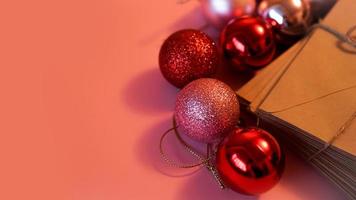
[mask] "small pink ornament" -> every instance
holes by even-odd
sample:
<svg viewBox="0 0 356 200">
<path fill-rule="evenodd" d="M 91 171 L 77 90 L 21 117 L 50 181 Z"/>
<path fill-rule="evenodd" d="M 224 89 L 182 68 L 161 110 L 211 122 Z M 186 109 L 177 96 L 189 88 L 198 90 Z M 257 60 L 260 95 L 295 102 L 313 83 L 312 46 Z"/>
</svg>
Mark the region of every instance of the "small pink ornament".
<svg viewBox="0 0 356 200">
<path fill-rule="evenodd" d="M 231 19 L 245 15 L 251 15 L 255 12 L 256 4 L 255 0 L 202 0 L 201 3 L 202 9 L 209 23 L 219 29 L 223 28 Z"/>
<path fill-rule="evenodd" d="M 235 92 L 227 85 L 219 80 L 208 78 L 202 78 L 192 82 L 182 89 L 178 95 L 175 108 L 175 117 L 178 125 L 184 132 L 186 134 L 193 139 L 203 142 L 214 142 L 221 138 L 227 133 L 233 129 L 237 123 L 239 118 L 239 104 Z"/>
</svg>

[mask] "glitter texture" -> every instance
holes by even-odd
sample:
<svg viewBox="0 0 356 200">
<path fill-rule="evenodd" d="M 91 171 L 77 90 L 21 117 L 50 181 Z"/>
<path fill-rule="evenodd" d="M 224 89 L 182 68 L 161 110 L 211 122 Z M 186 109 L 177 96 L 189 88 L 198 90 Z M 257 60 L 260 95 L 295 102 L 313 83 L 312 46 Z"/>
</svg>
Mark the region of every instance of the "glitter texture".
<svg viewBox="0 0 356 200">
<path fill-rule="evenodd" d="M 164 42 L 161 48 L 159 56 L 159 61 L 160 69 L 164 77 L 172 84 L 180 88 L 192 81 L 199 78 L 208 77 L 215 73 L 218 66 L 218 51 L 216 45 L 213 40 L 209 38 L 206 34 L 200 31 L 188 29 L 189 30 L 182 30 L 174 33 Z"/>
<path fill-rule="evenodd" d="M 239 104 L 235 92 L 227 85 L 219 80 L 208 78 L 202 78 L 192 82 L 182 89 L 178 95 L 175 108 L 175 118 L 180 128 L 182 128 L 183 132 L 193 139 L 203 142 L 213 142 L 218 140 L 234 128 L 237 123 L 239 116 Z"/>
</svg>

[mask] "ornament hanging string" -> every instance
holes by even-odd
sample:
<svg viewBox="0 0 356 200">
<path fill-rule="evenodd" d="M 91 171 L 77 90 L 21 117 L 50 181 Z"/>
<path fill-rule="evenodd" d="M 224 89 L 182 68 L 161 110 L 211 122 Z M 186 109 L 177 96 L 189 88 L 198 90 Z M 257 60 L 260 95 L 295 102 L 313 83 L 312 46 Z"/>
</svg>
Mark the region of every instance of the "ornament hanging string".
<svg viewBox="0 0 356 200">
<path fill-rule="evenodd" d="M 327 143 L 319 150 L 307 159 L 310 161 L 330 147 L 339 136 L 343 134 L 348 127 L 351 126 L 351 125 L 353 121 L 356 117 L 356 110 L 349 119 L 340 127 L 335 135 L 330 139 L 328 143 Z"/>
<path fill-rule="evenodd" d="M 177 168 L 191 168 L 198 167 L 204 165 L 208 162 L 210 158 L 205 158 L 201 155 L 183 140 L 179 133 L 177 129 L 178 127 L 176 123 L 174 116 L 172 122 L 173 127 L 168 130 L 161 136 L 159 146 L 160 153 L 163 159 L 170 165 Z M 199 161 L 198 163 L 188 164 L 182 164 L 169 158 L 166 154 L 163 147 L 163 142 L 166 136 L 173 131 L 174 131 L 176 137 L 180 143 L 184 147 L 186 151 L 193 155 L 195 157 L 199 159 Z"/>
<path fill-rule="evenodd" d="M 215 156 L 216 152 L 214 152 L 212 148 L 212 144 L 207 144 L 207 153 L 206 157 L 205 157 L 199 153 L 191 146 L 186 142 L 184 140 L 180 135 L 176 121 L 174 117 L 172 117 L 172 125 L 173 127 L 169 129 L 161 136 L 159 146 L 160 153 L 163 159 L 170 165 L 177 168 L 191 168 L 205 166 L 212 174 L 216 181 L 219 185 L 221 189 L 224 189 L 225 187 L 217 171 L 214 166 L 211 162 Z M 174 161 L 168 157 L 164 150 L 163 146 L 163 142 L 166 136 L 172 131 L 174 132 L 176 137 L 185 150 L 191 154 L 198 159 L 199 159 L 199 162 L 190 164 L 181 164 L 180 162 Z"/>
<path fill-rule="evenodd" d="M 268 97 L 279 82 L 283 76 L 288 70 L 297 57 L 302 51 L 310 39 L 313 31 L 318 28 L 328 32 L 335 36 L 341 41 L 346 43 L 350 45 L 351 47 L 356 48 L 356 39 L 351 35 L 356 29 L 356 25 L 352 27 L 348 30 L 346 34 L 343 34 L 326 25 L 319 22 L 319 23 L 314 25 L 310 28 L 309 33 L 303 44 L 297 52 L 289 62 L 272 86 L 268 91 L 256 108 L 257 118 L 257 126 L 259 126 L 260 122 L 259 112 L 258 111 L 261 106 Z M 343 134 L 344 134 L 346 129 L 351 125 L 353 121 L 356 117 L 356 110 L 346 121 L 337 131 L 329 141 L 320 149 L 315 153 L 311 155 L 307 160 L 310 161 L 320 154 L 326 150 Z M 285 111 L 319 100 L 335 94 L 356 88 L 356 84 L 345 88 L 340 89 L 324 95 L 293 105 L 279 110 L 269 112 L 267 113 L 272 114 L 279 113 Z"/>
<path fill-rule="evenodd" d="M 355 84 L 348 87 L 333 91 L 333 92 L 325 94 L 309 100 L 293 105 L 290 106 L 279 110 L 271 111 L 268 112 L 269 114 L 273 114 L 282 112 L 290 110 L 294 108 L 296 108 L 303 105 L 310 103 L 326 98 L 326 97 L 334 95 L 351 89 L 355 89 L 356 88 L 356 84 Z"/>
<path fill-rule="evenodd" d="M 217 182 L 221 189 L 225 189 L 225 186 L 217 170 L 214 165 L 211 161 L 213 160 L 211 159 L 209 159 L 207 164 L 206 165 L 207 169 L 211 172 L 216 182 Z M 215 157 L 216 153 L 217 152 L 213 152 L 212 144 L 208 143 L 210 144 L 207 144 L 207 157 L 210 158 Z M 210 157 L 211 156 L 213 157 Z"/>
</svg>

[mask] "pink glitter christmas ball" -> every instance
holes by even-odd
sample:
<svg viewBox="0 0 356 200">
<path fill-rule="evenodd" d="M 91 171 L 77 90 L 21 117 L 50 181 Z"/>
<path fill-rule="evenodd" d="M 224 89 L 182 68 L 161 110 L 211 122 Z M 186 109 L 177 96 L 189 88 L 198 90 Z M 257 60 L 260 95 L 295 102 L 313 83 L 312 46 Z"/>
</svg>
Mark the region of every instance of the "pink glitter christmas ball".
<svg viewBox="0 0 356 200">
<path fill-rule="evenodd" d="M 178 125 L 184 132 L 186 134 L 193 139 L 203 142 L 213 142 L 218 140 L 234 128 L 238 121 L 239 117 L 239 104 L 235 92 L 227 85 L 219 80 L 208 78 L 201 78 L 190 83 L 180 91 L 177 98 L 175 108 L 175 117 Z"/>
</svg>

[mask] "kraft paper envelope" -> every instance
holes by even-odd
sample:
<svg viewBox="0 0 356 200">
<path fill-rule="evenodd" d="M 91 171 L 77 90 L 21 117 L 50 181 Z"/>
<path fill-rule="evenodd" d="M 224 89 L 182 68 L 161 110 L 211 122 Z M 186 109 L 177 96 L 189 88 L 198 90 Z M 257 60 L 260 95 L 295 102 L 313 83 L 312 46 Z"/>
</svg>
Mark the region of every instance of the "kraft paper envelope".
<svg viewBox="0 0 356 200">
<path fill-rule="evenodd" d="M 265 68 L 260 71 L 256 76 L 236 92 L 241 97 L 243 97 L 243 100 L 249 103 L 253 103 L 252 107 L 254 107 L 259 101 L 270 87 L 270 86 L 275 80 L 285 67 L 286 65 L 292 58 L 300 48 L 302 41 L 300 41 L 288 50 L 281 55 L 275 60 Z"/>
<path fill-rule="evenodd" d="M 309 158 L 324 147 L 356 110 L 356 50 L 341 42 L 333 35 L 323 30 L 318 29 L 312 34 L 300 41 L 260 72 L 237 92 L 240 97 L 242 104 L 247 104 L 252 112 L 256 113 L 264 123 L 269 128 L 289 147 L 304 158 Z M 333 142 L 331 147 L 326 149 L 311 160 L 311 164 L 340 188 L 352 199 L 356 199 L 356 118 L 342 135 Z M 350 28 L 356 25 L 356 2 L 352 0 L 340 0 L 330 12 L 323 23 L 342 33 L 346 33 Z"/>
<path fill-rule="evenodd" d="M 315 31 L 306 45 L 267 96 L 263 95 L 262 102 L 258 102 L 258 108 L 257 112 L 269 113 L 274 112 L 273 116 L 304 131 L 313 135 L 326 143 L 335 135 L 338 130 L 350 117 L 356 110 L 356 87 L 352 88 L 336 93 L 336 91 L 351 87 L 356 85 L 356 53 L 348 48 L 346 44 L 344 48 L 339 48 L 341 43 L 335 36 L 323 30 L 319 29 Z M 343 0 L 338 2 L 328 15 L 323 23 L 342 33 L 346 33 L 352 26 L 356 25 L 356 2 L 353 0 Z M 356 121 L 332 144 L 340 150 L 353 156 L 356 156 Z M 334 93 L 321 99 L 295 107 L 294 106 L 313 99 L 329 94 Z M 289 51 L 293 53 L 293 48 Z M 275 112 L 286 109 L 285 111 Z M 271 88 L 267 88 L 267 92 Z"/>
<path fill-rule="evenodd" d="M 295 55 L 297 50 L 301 47 L 302 41 L 300 41 L 288 50 L 281 55 L 274 61 L 265 68 L 259 71 L 257 76 L 256 76 L 239 90 L 238 93 L 241 96 L 248 102 L 258 101 L 258 98 L 261 98 L 263 95 L 260 93 L 265 89 L 267 89 L 269 84 L 271 84 L 271 79 L 283 70 L 284 66 L 286 66 L 287 62 Z M 315 15 L 317 17 L 324 17 L 330 10 L 336 2 L 336 0 L 314 0 L 310 2 L 311 4 L 311 10 Z"/>
</svg>

